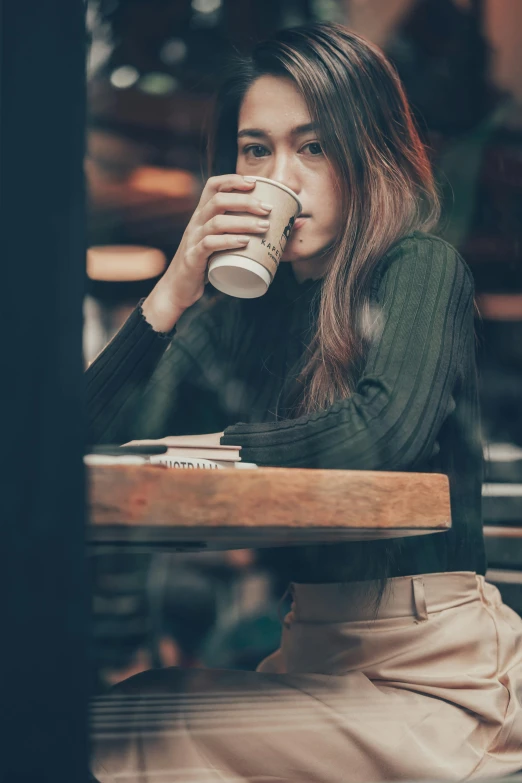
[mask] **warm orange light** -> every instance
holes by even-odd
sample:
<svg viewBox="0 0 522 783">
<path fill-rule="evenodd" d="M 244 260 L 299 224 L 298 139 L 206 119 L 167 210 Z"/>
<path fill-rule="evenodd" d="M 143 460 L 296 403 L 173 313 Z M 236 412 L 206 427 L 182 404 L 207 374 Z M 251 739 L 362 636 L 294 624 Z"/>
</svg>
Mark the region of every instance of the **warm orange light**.
<svg viewBox="0 0 522 783">
<path fill-rule="evenodd" d="M 196 177 L 188 171 L 177 169 L 168 169 L 156 167 L 139 166 L 129 177 L 128 184 L 133 190 L 144 193 L 160 193 L 175 198 L 186 198 L 192 196 L 197 192 L 198 186 Z"/>
<path fill-rule="evenodd" d="M 166 257 L 164 253 L 157 249 L 147 247 L 126 245 L 91 246 L 87 253 L 87 273 L 90 279 L 98 281 L 115 282 L 127 282 L 144 280 L 156 277 L 163 273 L 166 267 Z"/>
<path fill-rule="evenodd" d="M 506 321 L 522 321 L 522 295 L 518 294 L 484 294 L 477 297 L 477 304 L 482 317 L 487 320 Z"/>
</svg>

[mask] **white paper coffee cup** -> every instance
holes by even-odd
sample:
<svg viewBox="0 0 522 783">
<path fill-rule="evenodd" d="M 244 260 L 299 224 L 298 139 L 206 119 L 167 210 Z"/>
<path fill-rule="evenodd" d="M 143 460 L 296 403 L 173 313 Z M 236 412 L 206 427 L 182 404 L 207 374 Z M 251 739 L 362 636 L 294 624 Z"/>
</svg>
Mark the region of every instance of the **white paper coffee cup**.
<svg viewBox="0 0 522 783">
<path fill-rule="evenodd" d="M 297 196 L 292 190 L 278 182 L 266 178 L 256 177 L 256 183 L 253 192 L 256 198 L 274 206 L 267 218 L 270 222 L 270 227 L 265 234 L 251 236 L 248 245 L 244 248 L 216 253 L 211 257 L 208 272 L 209 280 L 214 287 L 226 294 L 240 298 L 255 298 L 265 294 L 274 277 L 295 221 L 303 208 Z M 240 213 L 250 217 L 251 213 Z"/>
</svg>

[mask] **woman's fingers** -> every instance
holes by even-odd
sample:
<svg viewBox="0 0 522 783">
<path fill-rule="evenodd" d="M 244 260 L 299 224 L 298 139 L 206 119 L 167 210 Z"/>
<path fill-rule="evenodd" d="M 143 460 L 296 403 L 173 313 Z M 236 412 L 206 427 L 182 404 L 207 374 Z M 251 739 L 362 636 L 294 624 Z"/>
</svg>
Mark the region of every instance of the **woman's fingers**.
<svg viewBox="0 0 522 783">
<path fill-rule="evenodd" d="M 236 174 L 229 174 L 211 177 L 206 181 L 202 196 L 207 200 L 216 194 L 220 192 L 240 191 L 249 192 L 255 187 L 255 180 L 251 181 L 240 175 Z"/>
<path fill-rule="evenodd" d="M 203 224 L 216 215 L 224 214 L 228 212 L 237 213 L 249 213 L 265 217 L 269 215 L 271 210 L 271 205 L 263 203 L 252 195 L 248 194 L 228 192 L 219 192 L 206 202 L 204 206 L 200 208 L 199 218 Z"/>
<path fill-rule="evenodd" d="M 237 249 L 241 247 L 246 247 L 250 241 L 250 237 L 233 234 L 210 234 L 203 237 L 197 246 L 198 255 L 202 261 L 206 262 L 210 255 L 219 251 Z"/>
<path fill-rule="evenodd" d="M 229 215 L 220 215 L 215 216 L 202 226 L 201 233 L 201 237 L 211 234 L 259 234 L 266 233 L 271 223 L 265 218 L 251 217 L 233 214 Z"/>
</svg>

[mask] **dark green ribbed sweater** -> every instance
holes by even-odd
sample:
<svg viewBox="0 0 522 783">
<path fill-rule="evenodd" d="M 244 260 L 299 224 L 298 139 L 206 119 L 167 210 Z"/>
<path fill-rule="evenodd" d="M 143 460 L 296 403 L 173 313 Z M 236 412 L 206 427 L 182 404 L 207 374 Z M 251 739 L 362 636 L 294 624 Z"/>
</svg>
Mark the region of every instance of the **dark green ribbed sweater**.
<svg viewBox="0 0 522 783">
<path fill-rule="evenodd" d="M 259 300 L 239 300 L 222 296 L 204 299 L 183 316 L 171 341 L 151 330 L 138 308 L 87 372 L 90 442 L 123 442 L 131 439 L 226 430 L 222 443 L 241 445 L 243 460 L 263 465 L 343 469 L 442 472 L 450 478 L 453 526 L 451 532 L 388 542 L 372 542 L 335 548 L 348 563 L 346 579 L 459 570 L 486 571 L 481 518 L 482 457 L 474 340 L 473 281 L 467 266 L 452 247 L 436 237 L 415 232 L 397 243 L 376 268 L 370 290 L 377 325 L 353 395 L 318 413 L 292 418 L 290 388 L 299 370 L 314 328 L 321 285 L 320 281 L 297 284 L 289 265 L 282 265 L 268 293 Z"/>
</svg>

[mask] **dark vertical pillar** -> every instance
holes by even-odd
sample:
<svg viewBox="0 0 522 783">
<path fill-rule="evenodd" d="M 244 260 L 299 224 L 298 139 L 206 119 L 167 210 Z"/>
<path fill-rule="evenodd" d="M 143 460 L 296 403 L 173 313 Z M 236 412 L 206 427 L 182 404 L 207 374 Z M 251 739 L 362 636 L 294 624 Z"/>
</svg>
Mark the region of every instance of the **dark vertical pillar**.
<svg viewBox="0 0 522 783">
<path fill-rule="evenodd" d="M 84 567 L 84 495 L 82 457 L 82 298 L 84 267 L 84 199 L 83 168 L 85 85 L 84 3 L 80 0 L 0 0 L 0 565 L 0 780 L 5 783 L 79 782 L 86 779 L 87 757 L 86 724 L 87 677 L 86 667 L 87 606 Z"/>
</svg>

